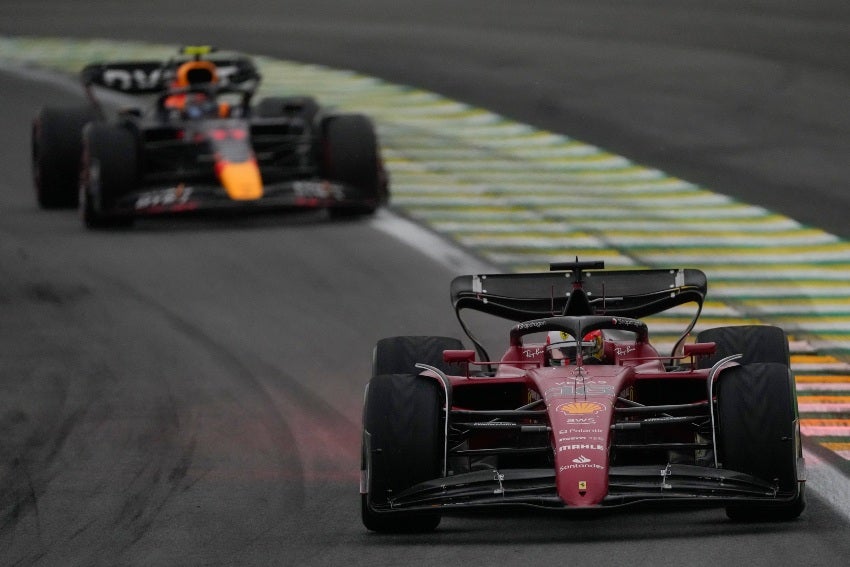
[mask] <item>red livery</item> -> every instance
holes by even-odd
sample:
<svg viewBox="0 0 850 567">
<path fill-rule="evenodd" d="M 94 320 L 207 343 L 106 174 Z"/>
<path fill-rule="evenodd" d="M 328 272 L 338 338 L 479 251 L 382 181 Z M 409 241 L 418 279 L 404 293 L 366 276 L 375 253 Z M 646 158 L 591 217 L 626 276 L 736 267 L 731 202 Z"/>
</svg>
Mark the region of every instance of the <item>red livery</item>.
<svg viewBox="0 0 850 567">
<path fill-rule="evenodd" d="M 688 340 L 698 321 L 707 290 L 705 274 L 695 269 L 605 270 L 601 261 L 555 264 L 549 273 L 460 276 L 452 282 L 451 295 L 458 320 L 475 348 L 468 351 L 458 339 L 429 336 L 406 336 L 383 339 L 375 347 L 373 373 L 365 395 L 361 480 L 362 518 L 367 529 L 388 532 L 433 530 L 444 514 L 471 510 L 525 507 L 578 513 L 631 505 L 661 503 L 725 507 L 728 516 L 736 520 L 797 518 L 804 508 L 804 471 L 794 382 L 785 332 L 776 327 L 756 325 L 722 327 L 704 330 Z M 507 329 L 508 347 L 494 360 L 460 314 L 470 309 L 515 322 Z M 681 334 L 665 355 L 650 340 L 648 319 L 670 310 L 678 321 L 687 313 Z"/>
</svg>

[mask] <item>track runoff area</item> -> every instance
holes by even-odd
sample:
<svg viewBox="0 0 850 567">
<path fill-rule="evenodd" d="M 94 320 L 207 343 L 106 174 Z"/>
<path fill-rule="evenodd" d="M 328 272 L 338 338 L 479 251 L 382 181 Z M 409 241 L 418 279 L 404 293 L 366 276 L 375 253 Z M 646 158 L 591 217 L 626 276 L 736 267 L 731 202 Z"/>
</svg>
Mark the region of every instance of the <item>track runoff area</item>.
<svg viewBox="0 0 850 567">
<path fill-rule="evenodd" d="M 604 260 L 607 267 L 697 267 L 709 277 L 709 294 L 698 330 L 721 325 L 759 323 L 777 324 L 789 333 L 803 430 L 808 442 L 829 450 L 819 452 L 849 471 L 850 467 L 850 242 L 754 205 L 744 203 L 563 135 L 540 130 L 435 94 L 352 72 L 257 56 L 256 61 L 264 78 L 259 96 L 311 94 L 324 105 L 367 114 L 375 120 L 391 180 L 391 207 L 398 215 L 378 215 L 375 226 L 417 242 L 424 252 L 435 255 L 434 242 L 453 242 L 503 271 L 545 271 L 551 261 Z M 0 37 L 0 65 L 74 73 L 93 60 L 164 59 L 176 53 L 177 47 L 112 41 Z M 674 312 L 650 321 L 656 341 L 671 343 L 690 318 L 687 312 Z M 404 217 L 430 229 L 426 238 L 410 237 Z"/>
</svg>

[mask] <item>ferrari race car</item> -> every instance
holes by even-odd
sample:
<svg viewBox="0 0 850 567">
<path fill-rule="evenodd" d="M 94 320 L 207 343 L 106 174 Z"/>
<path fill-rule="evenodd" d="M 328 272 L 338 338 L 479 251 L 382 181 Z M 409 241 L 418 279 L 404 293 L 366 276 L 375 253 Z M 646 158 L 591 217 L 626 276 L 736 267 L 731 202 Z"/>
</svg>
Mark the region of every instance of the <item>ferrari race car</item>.
<svg viewBox="0 0 850 567">
<path fill-rule="evenodd" d="M 82 70 L 81 77 L 90 105 L 66 108 L 44 107 L 34 121 L 32 132 L 33 175 L 38 203 L 43 209 L 80 207 L 86 227 L 95 228 L 128 225 L 141 216 L 227 210 L 241 211 L 296 208 L 324 208 L 339 216 L 369 215 L 388 200 L 388 183 L 373 125 L 365 115 L 328 113 L 311 97 L 269 97 L 251 104 L 261 78 L 250 57 L 191 47 L 166 63 L 146 61 L 90 64 Z M 96 96 L 96 86 L 140 98 L 148 106 L 120 110 L 115 118 L 107 120 L 105 109 Z"/>
<path fill-rule="evenodd" d="M 459 322 L 475 348 L 466 350 L 459 339 L 437 336 L 404 336 L 381 339 L 374 348 L 373 375 L 367 386 L 363 415 L 361 485 L 362 520 L 367 529 L 380 532 L 411 532 L 434 530 L 445 513 L 514 507 L 580 513 L 643 504 L 670 504 L 724 507 L 732 520 L 792 520 L 803 512 L 805 477 L 794 378 L 790 368 L 788 339 L 781 328 L 757 325 L 719 327 L 698 332 L 695 342 L 685 342 L 698 320 L 707 290 L 705 273 L 695 269 L 605 270 L 602 261 L 553 264 L 550 272 L 460 276 L 451 283 L 451 297 Z M 503 319 L 509 345 L 499 359 L 492 359 L 462 316 L 468 309 Z M 646 318 L 671 309 L 687 312 L 685 328 L 667 355 L 659 352 L 651 341 Z"/>
</svg>

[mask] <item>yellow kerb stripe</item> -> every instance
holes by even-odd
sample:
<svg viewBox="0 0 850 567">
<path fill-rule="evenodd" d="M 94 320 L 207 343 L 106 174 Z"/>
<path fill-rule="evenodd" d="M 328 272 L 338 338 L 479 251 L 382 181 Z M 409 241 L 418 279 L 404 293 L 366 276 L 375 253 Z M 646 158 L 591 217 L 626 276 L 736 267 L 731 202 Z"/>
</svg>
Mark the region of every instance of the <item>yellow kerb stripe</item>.
<svg viewBox="0 0 850 567">
<path fill-rule="evenodd" d="M 802 403 L 819 403 L 823 404 L 838 403 L 846 403 L 850 402 L 850 395 L 846 396 L 818 396 L 798 395 L 798 401 Z"/>
<path fill-rule="evenodd" d="M 831 363 L 840 362 L 835 357 L 827 355 L 792 355 L 791 360 L 792 364 L 795 363 Z"/>
<path fill-rule="evenodd" d="M 800 426 L 821 427 L 850 427 L 850 419 L 840 419 L 836 418 L 832 419 L 828 418 L 824 419 L 805 418 L 800 420 Z"/>
<path fill-rule="evenodd" d="M 796 382 L 801 383 L 850 383 L 850 375 L 831 376 L 827 375 L 796 375 Z"/>
</svg>

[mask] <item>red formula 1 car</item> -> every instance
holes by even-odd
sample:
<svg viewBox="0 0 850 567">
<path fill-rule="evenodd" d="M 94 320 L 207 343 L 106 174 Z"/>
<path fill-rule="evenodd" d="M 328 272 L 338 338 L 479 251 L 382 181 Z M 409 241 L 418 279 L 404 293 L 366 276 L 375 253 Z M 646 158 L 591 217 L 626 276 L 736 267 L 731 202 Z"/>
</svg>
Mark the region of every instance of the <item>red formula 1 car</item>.
<svg viewBox="0 0 850 567">
<path fill-rule="evenodd" d="M 246 211 L 297 208 L 324 208 L 339 216 L 369 215 L 388 200 L 388 183 L 372 122 L 364 115 L 327 113 L 312 97 L 270 97 L 251 103 L 261 77 L 250 58 L 203 48 L 192 48 L 163 63 L 146 61 L 91 64 L 80 73 L 90 106 L 42 109 L 33 124 L 32 149 L 34 181 L 38 203 L 44 208 L 80 207 L 86 227 L 97 228 L 131 224 L 136 217 L 209 211 Z M 94 87 L 152 99 L 145 110 L 137 107 L 120 111 L 115 119 L 107 119 Z"/>
<path fill-rule="evenodd" d="M 365 395 L 361 482 L 362 520 L 373 531 L 423 531 L 437 528 L 442 514 L 487 508 L 521 507 L 580 512 L 648 503 L 725 507 L 730 519 L 794 519 L 804 508 L 804 470 L 794 378 L 790 369 L 788 340 L 783 330 L 770 326 L 730 326 L 701 331 L 692 344 L 684 341 L 696 324 L 708 288 L 705 274 L 695 269 L 605 270 L 602 263 L 577 262 L 552 266 L 553 272 L 462 276 L 452 282 L 451 295 L 459 321 L 476 348 L 467 351 L 459 340 L 445 337 L 396 337 L 380 340 L 374 351 L 374 369 Z M 471 309 L 516 322 L 507 332 L 508 346 L 500 358 L 491 360 L 460 314 Z M 670 354 L 660 354 L 651 342 L 645 317 L 693 305 L 693 316 Z"/>
</svg>

